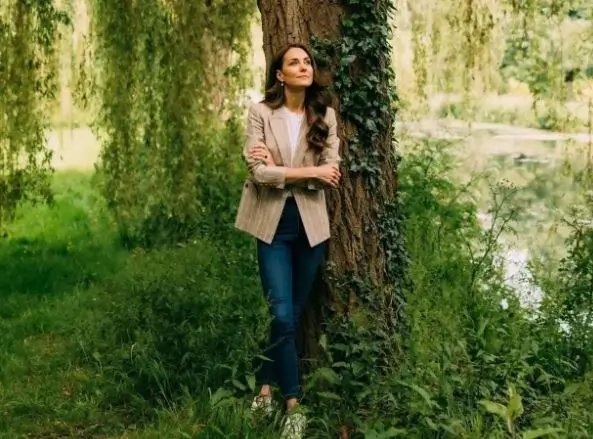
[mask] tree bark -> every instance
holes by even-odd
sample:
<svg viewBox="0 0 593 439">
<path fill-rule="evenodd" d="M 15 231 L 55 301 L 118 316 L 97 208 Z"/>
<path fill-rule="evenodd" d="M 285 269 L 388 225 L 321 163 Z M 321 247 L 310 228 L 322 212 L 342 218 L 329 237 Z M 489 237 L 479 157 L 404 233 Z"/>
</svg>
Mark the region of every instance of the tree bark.
<svg viewBox="0 0 593 439">
<path fill-rule="evenodd" d="M 369 188 L 367 179 L 350 171 L 352 158 L 347 139 L 356 131 L 356 127 L 340 114 L 340 96 L 336 94 L 334 105 L 338 117 L 339 133 L 342 143 L 340 152 L 343 160 L 341 165 L 342 181 L 339 190 L 327 190 L 332 232 L 329 255 L 331 270 L 327 270 L 316 286 L 302 322 L 300 338 L 304 370 L 311 368 L 310 360 L 316 361 L 321 356 L 319 340 L 323 324 L 332 313 L 347 313 L 357 306 L 356 288 L 352 286 L 337 285 L 333 280 L 354 276 L 371 281 L 377 292 L 385 290 L 384 286 L 389 282 L 385 268 L 386 254 L 381 238 L 378 223 L 381 210 L 384 203 L 394 200 L 397 185 L 395 156 L 392 139 L 393 114 L 389 114 L 385 126 L 390 128 L 380 135 L 380 140 L 373 145 L 373 149 L 379 156 L 382 178 L 377 188 Z M 342 36 L 342 20 L 349 11 L 337 0 L 258 0 L 258 6 L 261 13 L 263 33 L 263 46 L 268 66 L 274 54 L 288 43 L 299 42 L 310 46 L 311 36 L 323 40 L 339 41 Z M 333 59 L 320 73 L 323 79 L 331 79 L 337 70 L 341 60 Z M 350 68 L 350 77 L 355 83 L 360 80 L 358 72 L 365 61 L 358 59 Z"/>
</svg>

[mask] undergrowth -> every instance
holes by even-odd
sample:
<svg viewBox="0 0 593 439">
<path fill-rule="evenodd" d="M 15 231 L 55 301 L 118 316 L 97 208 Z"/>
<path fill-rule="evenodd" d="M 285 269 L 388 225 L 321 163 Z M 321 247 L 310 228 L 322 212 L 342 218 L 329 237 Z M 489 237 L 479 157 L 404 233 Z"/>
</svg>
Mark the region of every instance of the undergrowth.
<svg viewBox="0 0 593 439">
<path fill-rule="evenodd" d="M 183 245 L 156 248 L 149 251 L 121 248 L 117 229 L 97 193 L 90 175 L 57 173 L 54 183 L 56 198 L 54 208 L 25 206 L 0 243 L 1 276 L 0 341 L 0 438 L 210 438 L 235 437 L 264 439 L 277 437 L 277 422 L 251 418 L 247 410 L 254 391 L 253 361 L 265 336 L 268 319 L 258 281 L 252 241 L 229 226 L 239 193 L 226 187 L 227 172 L 211 177 L 214 204 L 206 204 L 200 233 Z M 477 208 L 463 187 L 448 177 L 453 161 L 448 144 L 427 141 L 405 156 L 400 169 L 400 194 L 404 217 L 403 224 L 410 261 L 406 308 L 409 325 L 407 336 L 395 339 L 398 351 L 380 365 L 365 361 L 376 347 L 369 336 L 381 324 L 371 319 L 346 325 L 349 343 L 341 346 L 323 343 L 328 363 L 306 378 L 306 400 L 310 415 L 309 438 L 335 437 L 337 428 L 347 422 L 354 438 L 587 438 L 593 428 L 592 405 L 591 337 L 586 312 L 590 273 L 590 238 L 587 231 L 575 235 L 560 271 L 550 272 L 540 282 L 548 295 L 538 314 L 525 310 L 504 281 L 497 257 L 499 233 L 515 215 L 503 205 L 515 189 L 504 186 L 494 188 L 493 226 L 484 230 L 477 219 Z M 362 389 L 356 380 L 362 368 L 375 379 Z M 215 211 L 225 220 L 222 226 L 211 220 Z"/>
</svg>

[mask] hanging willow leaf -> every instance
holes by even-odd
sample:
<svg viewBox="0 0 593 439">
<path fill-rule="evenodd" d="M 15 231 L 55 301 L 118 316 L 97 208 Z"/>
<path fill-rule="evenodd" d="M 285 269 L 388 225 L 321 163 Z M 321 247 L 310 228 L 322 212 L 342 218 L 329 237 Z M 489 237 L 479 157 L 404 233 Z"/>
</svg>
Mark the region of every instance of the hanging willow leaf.
<svg viewBox="0 0 593 439">
<path fill-rule="evenodd" d="M 56 61 L 56 41 L 58 24 L 68 22 L 67 16 L 56 8 L 51 0 L 4 0 L 0 5 L 0 225 L 13 217 L 16 208 L 22 201 L 51 202 L 50 178 L 52 173 L 51 162 L 51 153 L 46 144 L 49 108 L 53 101 L 57 87 L 56 78 L 58 67 Z"/>
<path fill-rule="evenodd" d="M 102 176 L 102 189 L 125 237 L 136 243 L 144 244 L 162 234 L 180 236 L 186 235 L 201 213 L 200 190 L 196 183 L 203 166 L 203 159 L 234 107 L 239 91 L 243 89 L 250 70 L 246 64 L 249 53 L 250 21 L 256 6 L 249 0 L 219 0 L 211 2 L 180 0 L 91 0 L 95 45 L 96 86 L 101 107 L 98 123 L 99 136 L 104 140 L 99 169 Z"/>
<path fill-rule="evenodd" d="M 410 62 L 401 57 L 398 67 L 405 66 L 411 84 L 406 100 L 421 108 L 414 109 L 425 115 L 429 99 L 441 93 L 463 97 L 463 118 L 472 119 L 485 93 L 498 93 L 506 87 L 509 78 L 527 86 L 532 95 L 534 116 L 540 118 L 539 104 L 543 105 L 547 117 L 554 117 L 556 122 L 545 127 L 563 129 L 562 118 L 570 94 L 568 82 L 572 82 L 575 76 L 589 74 L 593 49 L 590 37 L 592 28 L 589 21 L 593 16 L 593 9 L 586 0 L 455 0 L 448 2 L 414 1 L 401 1 L 399 25 L 403 29 L 398 36 L 408 38 L 411 51 Z"/>
</svg>

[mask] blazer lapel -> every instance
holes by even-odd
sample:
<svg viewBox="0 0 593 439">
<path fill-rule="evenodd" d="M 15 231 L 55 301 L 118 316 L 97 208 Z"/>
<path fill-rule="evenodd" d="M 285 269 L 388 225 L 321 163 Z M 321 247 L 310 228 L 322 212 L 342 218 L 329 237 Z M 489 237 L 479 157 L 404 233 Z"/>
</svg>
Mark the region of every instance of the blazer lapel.
<svg viewBox="0 0 593 439">
<path fill-rule="evenodd" d="M 282 112 L 278 110 L 274 110 L 270 118 L 270 126 L 280 152 L 284 166 L 291 167 L 291 157 L 289 141 L 289 136 L 285 117 Z"/>
</svg>

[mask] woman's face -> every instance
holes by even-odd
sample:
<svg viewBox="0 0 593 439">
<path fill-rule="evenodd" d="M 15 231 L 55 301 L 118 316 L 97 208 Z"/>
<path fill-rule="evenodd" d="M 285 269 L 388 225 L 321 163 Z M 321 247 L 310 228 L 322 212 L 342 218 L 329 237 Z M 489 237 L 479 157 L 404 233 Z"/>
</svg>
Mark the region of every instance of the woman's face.
<svg viewBox="0 0 593 439">
<path fill-rule="evenodd" d="M 286 86 L 294 88 L 308 88 L 313 82 L 313 70 L 312 61 L 306 51 L 300 48 L 291 48 L 284 55 L 282 68 L 277 73 L 278 80 L 285 83 Z"/>
</svg>

